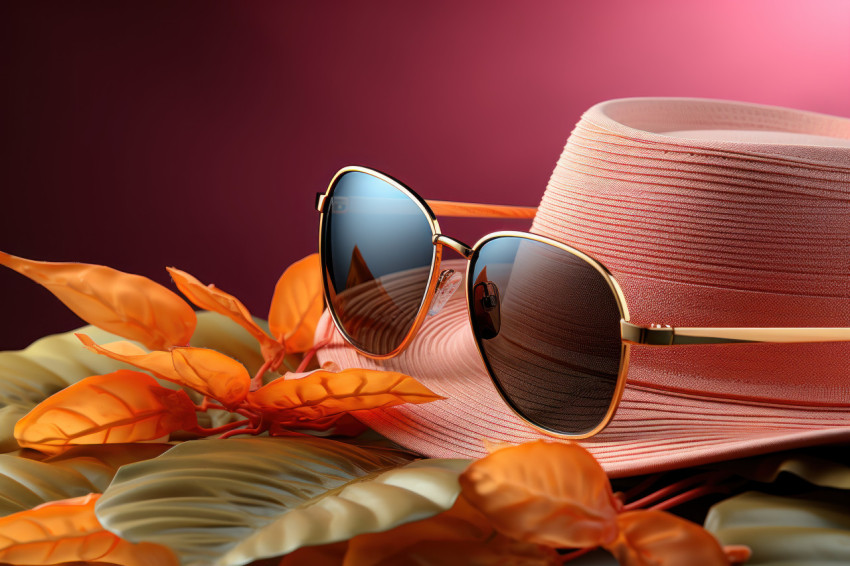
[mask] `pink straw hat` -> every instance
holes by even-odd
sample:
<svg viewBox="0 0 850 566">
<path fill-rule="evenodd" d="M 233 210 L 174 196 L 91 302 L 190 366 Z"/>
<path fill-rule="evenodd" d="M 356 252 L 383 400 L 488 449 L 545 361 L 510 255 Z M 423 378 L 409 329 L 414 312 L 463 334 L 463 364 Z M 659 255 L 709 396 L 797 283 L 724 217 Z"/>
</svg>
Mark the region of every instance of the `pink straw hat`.
<svg viewBox="0 0 850 566">
<path fill-rule="evenodd" d="M 621 285 L 635 324 L 710 327 L 850 327 L 850 120 L 777 107 L 697 99 L 621 99 L 598 104 L 586 112 L 570 136 L 544 194 L 530 232 L 577 247 L 605 265 Z M 850 441 L 850 342 L 796 344 L 721 344 L 668 347 L 633 346 L 624 395 L 612 422 L 600 433 L 581 442 L 612 476 L 640 474 L 807 445 Z M 475 346 L 462 292 L 452 297 L 439 315 L 427 319 L 408 349 L 392 360 L 371 360 L 345 345 L 338 334 L 318 359 L 345 367 L 388 369 L 412 375 L 447 400 L 364 412 L 357 417 L 395 442 L 432 457 L 481 457 L 488 443 L 519 443 L 547 436 L 518 418 L 496 391 Z M 325 314 L 317 335 L 334 325 Z"/>
</svg>

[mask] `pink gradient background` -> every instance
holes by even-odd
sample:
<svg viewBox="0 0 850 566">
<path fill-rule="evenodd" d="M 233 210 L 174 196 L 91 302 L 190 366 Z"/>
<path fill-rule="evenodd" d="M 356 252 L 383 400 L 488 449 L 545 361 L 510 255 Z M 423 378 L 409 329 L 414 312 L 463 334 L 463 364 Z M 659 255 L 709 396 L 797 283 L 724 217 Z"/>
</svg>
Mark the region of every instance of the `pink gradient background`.
<svg viewBox="0 0 850 566">
<path fill-rule="evenodd" d="M 170 284 L 164 266 L 177 266 L 240 297 L 256 315 L 265 316 L 275 281 L 287 264 L 317 249 L 317 215 L 312 208 L 315 192 L 323 190 L 335 170 L 347 164 L 370 165 L 397 176 L 428 198 L 536 205 L 570 130 L 586 108 L 604 99 L 634 96 L 689 96 L 734 99 L 850 116 L 850 3 L 843 0 L 682 2 L 675 0 L 636 2 L 593 2 L 287 2 L 4 3 L 0 8 L 0 68 L 3 74 L 0 250 L 36 259 L 101 263 Z M 46 291 L 13 272 L 0 270 L 0 349 L 22 348 L 36 338 L 83 324 Z M 453 221 L 448 230 L 473 240 L 491 226 L 460 230 Z"/>
</svg>

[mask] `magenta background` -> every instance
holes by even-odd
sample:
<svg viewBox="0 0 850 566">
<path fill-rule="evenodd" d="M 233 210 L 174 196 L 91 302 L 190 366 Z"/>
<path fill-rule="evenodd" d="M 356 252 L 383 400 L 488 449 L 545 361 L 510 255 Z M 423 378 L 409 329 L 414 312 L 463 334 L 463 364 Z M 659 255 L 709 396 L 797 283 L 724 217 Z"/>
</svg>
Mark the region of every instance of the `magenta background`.
<svg viewBox="0 0 850 566">
<path fill-rule="evenodd" d="M 428 198 L 536 205 L 570 130 L 584 109 L 601 100 L 631 96 L 690 96 L 735 99 L 850 116 L 850 3 L 842 0 L 685 2 L 679 1 L 390 2 L 146 2 L 2 3 L 0 10 L 2 128 L 0 250 L 35 259 L 100 263 L 169 283 L 164 267 L 174 265 L 239 296 L 256 315 L 265 316 L 275 282 L 285 265 L 317 249 L 317 217 L 312 200 L 339 167 L 349 164 L 371 165 L 399 177 Z M 39 286 L 8 270 L 0 271 L 0 349 L 20 348 L 40 336 L 83 324 Z M 477 225 L 461 234 L 472 241 L 485 229 Z"/>
</svg>

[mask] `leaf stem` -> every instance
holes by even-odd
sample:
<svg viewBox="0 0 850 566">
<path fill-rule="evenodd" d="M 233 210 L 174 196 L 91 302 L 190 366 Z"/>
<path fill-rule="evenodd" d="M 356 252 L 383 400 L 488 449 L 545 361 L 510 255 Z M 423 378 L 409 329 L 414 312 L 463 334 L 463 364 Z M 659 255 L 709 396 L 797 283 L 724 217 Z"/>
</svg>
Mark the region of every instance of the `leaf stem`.
<svg viewBox="0 0 850 566">
<path fill-rule="evenodd" d="M 223 406 L 219 404 L 210 403 L 210 398 L 205 395 L 203 402 L 199 405 L 195 405 L 195 410 L 205 412 L 210 409 L 217 410 L 229 410 L 228 408 Z"/>
<path fill-rule="evenodd" d="M 244 406 L 240 406 L 233 411 L 238 414 L 239 414 L 255 421 L 261 418 L 260 414 Z"/>
<path fill-rule="evenodd" d="M 674 483 L 658 490 L 642 498 L 622 506 L 624 510 L 630 510 L 643 508 L 679 491 L 700 483 L 706 482 L 710 485 L 714 485 L 719 481 L 725 478 L 726 475 L 720 472 L 713 471 L 693 476 Z"/>
<path fill-rule="evenodd" d="M 244 434 L 257 435 L 265 431 L 267 428 L 264 424 L 261 419 L 259 423 L 253 428 L 246 428 L 242 429 L 232 430 L 221 435 L 220 439 L 225 439 L 237 435 Z"/>
<path fill-rule="evenodd" d="M 305 370 L 309 363 L 315 355 L 318 350 L 326 346 L 330 343 L 330 337 L 329 337 L 322 340 L 315 344 L 305 353 L 303 358 L 299 365 L 294 372 L 299 373 L 305 371 Z"/>
<path fill-rule="evenodd" d="M 252 378 L 250 386 L 250 391 L 255 391 L 263 386 L 263 377 L 266 372 L 271 367 L 273 360 L 267 360 L 259 369 L 255 376 Z"/>
<path fill-rule="evenodd" d="M 635 497 L 656 483 L 664 474 L 658 473 L 649 476 L 635 486 L 623 493 L 623 498 L 627 501 Z"/>
<path fill-rule="evenodd" d="M 231 422 L 221 426 L 213 428 L 206 428 L 199 426 L 194 428 L 189 432 L 196 432 L 206 436 L 210 436 L 223 433 L 230 432 L 239 427 L 247 425 L 251 423 L 251 419 L 246 419 L 244 420 Z"/>
<path fill-rule="evenodd" d="M 697 498 L 714 493 L 726 493 L 730 490 L 728 486 L 721 486 L 711 483 L 684 492 L 678 495 L 647 508 L 649 509 L 660 510 L 668 509 Z"/>
</svg>

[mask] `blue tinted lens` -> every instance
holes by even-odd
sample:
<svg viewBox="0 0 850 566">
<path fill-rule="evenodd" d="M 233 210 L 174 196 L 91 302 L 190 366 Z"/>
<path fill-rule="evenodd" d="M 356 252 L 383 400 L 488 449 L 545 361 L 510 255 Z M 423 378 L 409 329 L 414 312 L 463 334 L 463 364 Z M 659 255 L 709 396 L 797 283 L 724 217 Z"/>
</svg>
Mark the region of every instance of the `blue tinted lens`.
<svg viewBox="0 0 850 566">
<path fill-rule="evenodd" d="M 524 238 L 498 237 L 483 244 L 472 259 L 469 295 L 473 329 L 481 351 L 496 385 L 508 403 L 529 422 L 551 431 L 572 435 L 588 434 L 604 421 L 616 394 L 622 351 L 619 305 L 604 276 L 585 260 L 556 246 Z"/>
<path fill-rule="evenodd" d="M 435 253 L 431 225 L 426 214 L 413 198 L 384 180 L 364 172 L 352 171 L 339 176 L 331 192 L 326 214 L 323 237 L 329 302 L 338 321 L 352 342 L 362 350 L 375 355 L 385 355 L 399 347 L 411 329 L 425 297 Z"/>
</svg>

